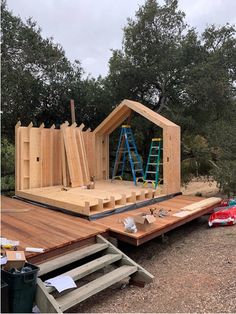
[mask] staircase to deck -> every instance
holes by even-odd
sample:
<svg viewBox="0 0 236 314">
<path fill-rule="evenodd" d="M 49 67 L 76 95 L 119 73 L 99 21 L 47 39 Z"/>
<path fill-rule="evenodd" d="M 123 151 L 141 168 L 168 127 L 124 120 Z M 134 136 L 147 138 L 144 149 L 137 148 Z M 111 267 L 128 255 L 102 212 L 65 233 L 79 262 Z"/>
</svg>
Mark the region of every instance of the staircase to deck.
<svg viewBox="0 0 236 314">
<path fill-rule="evenodd" d="M 129 278 L 133 283 L 143 284 L 151 282 L 153 278 L 151 274 L 136 263 L 99 234 L 96 238 L 96 243 L 92 244 L 91 245 L 55 258 L 39 265 L 40 269 L 39 276 L 37 284 L 36 303 L 42 313 L 62 313 L 72 307 L 87 299 L 93 295 L 117 283 L 126 278 Z M 60 294 L 56 292 L 54 287 L 46 287 L 41 277 L 50 276 L 50 273 L 55 270 L 59 271 L 62 270 L 60 274 L 65 276 L 67 275 L 73 278 L 77 285 L 77 288 L 68 290 Z M 74 265 L 79 261 L 84 262 L 80 265 L 72 268 L 65 272 L 63 270 L 70 265 Z"/>
</svg>

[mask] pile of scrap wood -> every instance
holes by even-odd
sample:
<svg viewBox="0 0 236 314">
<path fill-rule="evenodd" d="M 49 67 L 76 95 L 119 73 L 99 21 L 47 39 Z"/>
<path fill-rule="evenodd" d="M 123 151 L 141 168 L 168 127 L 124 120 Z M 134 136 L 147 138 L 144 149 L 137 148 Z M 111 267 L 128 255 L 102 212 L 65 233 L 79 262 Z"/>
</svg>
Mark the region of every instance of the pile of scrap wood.
<svg viewBox="0 0 236 314">
<path fill-rule="evenodd" d="M 70 185 L 72 187 L 84 186 L 89 184 L 90 180 L 90 176 L 87 157 L 84 140 L 82 133 L 83 125 L 79 127 L 75 123 L 69 126 L 68 122 L 61 125 L 61 147 L 62 165 L 63 185 L 66 186 Z"/>
</svg>

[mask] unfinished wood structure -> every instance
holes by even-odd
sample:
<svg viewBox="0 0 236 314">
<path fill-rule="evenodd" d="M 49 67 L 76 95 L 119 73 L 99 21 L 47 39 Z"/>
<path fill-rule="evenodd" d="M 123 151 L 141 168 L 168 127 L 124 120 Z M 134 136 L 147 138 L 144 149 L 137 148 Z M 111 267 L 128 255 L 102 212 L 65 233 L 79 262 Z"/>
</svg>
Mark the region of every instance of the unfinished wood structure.
<svg viewBox="0 0 236 314">
<path fill-rule="evenodd" d="M 109 179 L 109 135 L 129 117 L 132 111 L 139 114 L 159 127 L 163 129 L 163 193 L 170 194 L 175 193 L 180 191 L 180 127 L 142 104 L 131 100 L 125 100 L 94 130 L 95 138 L 95 145 L 97 154 L 96 157 L 96 170 L 95 175 L 97 179 Z"/>
<path fill-rule="evenodd" d="M 180 191 L 180 127 L 141 104 L 130 100 L 124 100 L 92 133 L 90 129 L 84 130 L 84 123 L 77 127 L 76 122 L 71 125 L 67 122 L 61 125 L 60 129 L 56 129 L 54 125 L 50 128 L 45 128 L 43 123 L 38 129 L 31 124 L 24 128 L 19 122 L 15 127 L 16 147 L 16 195 L 34 201 L 65 209 L 89 216 L 99 212 L 108 211 L 115 208 L 145 200 L 164 194 L 172 194 Z M 163 129 L 163 187 L 157 189 L 143 188 L 142 184 L 134 187 L 133 182 L 109 182 L 109 135 L 129 117 L 132 110 Z M 95 177 L 96 181 L 95 190 L 85 189 L 89 186 L 91 177 Z"/>
<path fill-rule="evenodd" d="M 96 243 L 75 251 L 38 265 L 40 266 L 39 276 L 46 276 L 50 278 L 50 272 L 56 269 L 62 276 L 70 276 L 76 282 L 77 288 L 68 290 L 60 294 L 56 292 L 54 287 L 45 287 L 42 279 L 38 277 L 35 303 L 43 313 L 62 313 L 99 292 L 124 279 L 127 278 L 132 281 L 141 284 L 150 283 L 154 277 L 143 268 L 128 257 L 108 241 L 101 236 L 96 236 Z M 64 272 L 62 267 L 69 266 L 70 268 L 71 263 L 78 263 L 85 258 L 90 261 L 80 263 L 78 267 L 73 266 L 70 270 Z M 95 253 L 97 257 L 93 257 Z"/>
</svg>

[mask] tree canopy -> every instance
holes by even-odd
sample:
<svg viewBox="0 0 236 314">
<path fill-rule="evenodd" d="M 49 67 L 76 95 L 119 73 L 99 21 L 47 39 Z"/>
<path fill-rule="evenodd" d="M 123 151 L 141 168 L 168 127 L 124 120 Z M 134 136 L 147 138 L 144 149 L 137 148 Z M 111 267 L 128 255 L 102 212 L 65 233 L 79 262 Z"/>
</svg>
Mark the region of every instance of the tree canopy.
<svg viewBox="0 0 236 314">
<path fill-rule="evenodd" d="M 140 6 L 133 19 L 128 19 L 127 24 L 124 28 L 122 48 L 112 51 L 112 56 L 109 61 L 109 74 L 104 78 L 100 77 L 96 79 L 86 75 L 78 59 L 73 62 L 68 60 L 62 47 L 51 38 L 43 38 L 37 23 L 30 19 L 25 22 L 11 13 L 4 0 L 1 7 L 2 15 L 2 134 L 12 141 L 16 122 L 20 120 L 25 124 L 32 122 L 37 125 L 43 122 L 49 126 L 53 123 L 57 124 L 70 119 L 69 99 L 74 98 L 76 105 L 77 123 L 83 122 L 94 129 L 115 106 L 125 98 L 139 101 L 180 125 L 182 130 L 182 162 L 183 178 L 186 182 L 193 176 L 205 175 L 212 176 L 227 193 L 236 192 L 235 160 L 236 152 L 235 144 L 236 132 L 235 125 L 236 109 L 236 26 L 227 24 L 222 26 L 210 25 L 200 34 L 185 22 L 185 13 L 179 9 L 177 0 L 166 0 L 162 5 L 156 0 L 146 0 L 144 5 Z M 137 139 L 145 158 L 147 154 L 150 140 L 157 130 L 149 126 L 145 125 L 135 116 L 132 122 Z"/>
<path fill-rule="evenodd" d="M 155 0 L 148 0 L 137 11 L 134 19 L 129 19 L 124 31 L 123 44 L 122 49 L 114 51 L 109 63 L 109 74 L 107 78 L 113 92 L 113 104 L 125 98 L 131 98 L 140 101 L 180 125 L 182 129 L 182 138 L 183 178 L 189 179 L 193 175 L 214 175 L 218 182 L 223 182 L 219 179 L 222 174 L 218 169 L 224 169 L 223 165 L 228 164 L 228 158 L 235 159 L 235 149 L 231 142 L 231 136 L 235 135 L 235 102 L 236 96 L 235 92 L 236 82 L 235 78 L 236 54 L 236 31 L 234 26 L 228 24 L 218 27 L 214 25 L 208 26 L 200 36 L 196 30 L 185 23 L 185 13 L 179 10 L 177 0 L 166 0 L 162 6 Z M 213 134 L 216 128 L 220 129 L 221 135 L 218 142 L 213 140 Z M 224 124 L 228 124 L 228 128 L 223 128 Z M 221 144 L 228 148 L 223 150 Z M 215 147 L 218 147 L 221 152 L 217 151 Z M 146 140 L 142 143 L 145 147 Z M 231 151 L 231 155 L 225 152 Z"/>
</svg>

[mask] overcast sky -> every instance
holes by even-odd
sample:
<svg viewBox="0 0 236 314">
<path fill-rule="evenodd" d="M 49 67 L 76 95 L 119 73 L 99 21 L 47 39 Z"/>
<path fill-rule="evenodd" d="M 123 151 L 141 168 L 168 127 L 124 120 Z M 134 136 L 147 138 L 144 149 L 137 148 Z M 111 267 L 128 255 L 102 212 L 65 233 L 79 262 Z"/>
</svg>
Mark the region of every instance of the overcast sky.
<svg viewBox="0 0 236 314">
<path fill-rule="evenodd" d="M 68 58 L 72 61 L 76 59 L 80 60 L 86 73 L 96 77 L 100 74 L 103 76 L 107 74 L 108 68 L 108 61 L 111 56 L 111 49 L 121 48 L 123 32 L 122 29 L 126 25 L 128 17 L 134 17 L 135 13 L 140 5 L 144 4 L 145 0 L 7 0 L 8 6 L 15 15 L 20 15 L 23 20 L 32 17 L 37 21 L 42 30 L 43 37 L 53 37 L 55 42 L 60 43 L 64 49 Z M 179 6 L 186 14 L 186 20 L 188 24 L 197 28 L 201 32 L 208 25 L 213 24 L 222 25 L 228 22 L 231 24 L 236 24 L 236 0 L 179 0 Z M 160 0 L 159 3 L 164 3 Z"/>
</svg>

